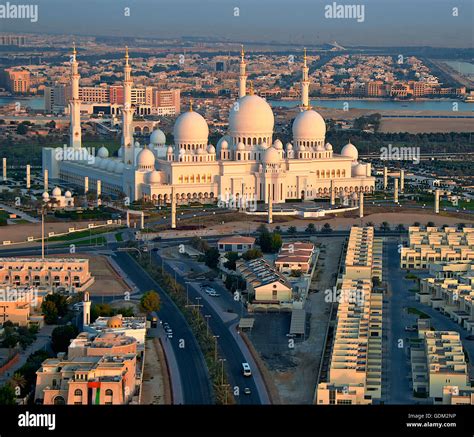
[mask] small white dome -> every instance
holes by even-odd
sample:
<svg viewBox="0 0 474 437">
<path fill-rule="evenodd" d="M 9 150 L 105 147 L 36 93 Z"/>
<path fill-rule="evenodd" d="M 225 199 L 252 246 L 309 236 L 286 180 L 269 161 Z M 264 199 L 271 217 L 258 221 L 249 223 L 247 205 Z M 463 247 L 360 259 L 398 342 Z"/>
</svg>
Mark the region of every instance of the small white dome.
<svg viewBox="0 0 474 437">
<path fill-rule="evenodd" d="M 67 198 L 71 198 L 72 197 L 72 193 L 70 191 L 66 191 L 65 193 L 65 197 Z"/>
<path fill-rule="evenodd" d="M 105 146 L 101 146 L 98 151 L 97 156 L 101 158 L 108 158 L 109 156 L 109 152 L 108 150 Z"/>
<path fill-rule="evenodd" d="M 124 163 L 122 162 L 116 162 L 115 167 L 115 173 L 123 173 L 124 167 Z"/>
<path fill-rule="evenodd" d="M 150 136 L 150 143 L 155 146 L 160 145 L 165 145 L 166 143 L 166 136 L 162 130 L 160 129 L 155 129 Z"/>
<path fill-rule="evenodd" d="M 269 145 L 265 142 L 267 141 L 263 141 L 260 145 L 259 143 L 259 147 L 261 150 L 265 150 L 268 149 Z"/>
<path fill-rule="evenodd" d="M 243 142 L 239 142 L 237 145 L 236 150 L 240 151 L 244 151 L 245 150 L 245 146 Z"/>
<path fill-rule="evenodd" d="M 329 143 L 326 143 L 325 147 L 326 151 L 332 151 L 333 149 L 332 145 L 328 142 Z"/>
<path fill-rule="evenodd" d="M 186 153 L 186 151 L 183 147 L 181 150 L 180 148 L 179 155 L 185 155 Z"/>
<path fill-rule="evenodd" d="M 110 159 L 107 163 L 106 170 L 110 172 L 114 172 L 115 170 L 115 161 L 111 160 Z"/>
<path fill-rule="evenodd" d="M 349 143 L 345 145 L 341 151 L 341 156 L 352 158 L 353 161 L 357 161 L 358 157 L 358 151 L 356 147 L 350 142 Z"/>
<path fill-rule="evenodd" d="M 273 147 L 269 147 L 265 152 L 263 157 L 263 161 L 267 164 L 275 164 L 279 163 L 281 159 L 278 150 Z"/>
<path fill-rule="evenodd" d="M 305 148 L 304 144 L 301 144 L 298 149 L 300 151 L 306 151 L 306 146 Z"/>
<path fill-rule="evenodd" d="M 283 148 L 283 143 L 278 139 L 277 138 L 274 142 L 273 147 L 278 150 L 282 150 Z"/>
<path fill-rule="evenodd" d="M 325 149 L 323 145 L 322 144 L 318 144 L 316 148 L 317 153 L 318 152 L 322 152 L 326 150 Z"/>
<path fill-rule="evenodd" d="M 209 145 L 208 149 L 208 153 L 211 154 L 215 154 L 216 152 L 216 151 L 215 147 L 211 144 L 212 145 Z"/>
<path fill-rule="evenodd" d="M 200 155 L 202 155 L 206 153 L 206 151 L 202 148 L 198 148 L 197 150 L 197 154 Z"/>
<path fill-rule="evenodd" d="M 106 170 L 109 162 L 107 159 L 101 159 L 99 166 L 100 169 L 105 170 Z"/>
<path fill-rule="evenodd" d="M 140 152 L 137 157 L 137 167 L 140 169 L 147 169 L 151 170 L 154 169 L 155 161 L 155 157 L 153 153 L 150 149 L 146 148 L 145 148 L 140 151 Z"/>
<path fill-rule="evenodd" d="M 141 147 L 139 142 L 137 140 L 134 144 L 135 149 L 136 148 L 140 148 Z"/>
<path fill-rule="evenodd" d="M 289 151 L 293 150 L 293 146 L 292 143 L 288 142 L 286 145 L 286 150 Z"/>
<path fill-rule="evenodd" d="M 221 143 L 220 144 L 221 150 L 228 150 L 229 145 L 227 141 L 228 140 L 223 139 Z"/>
<path fill-rule="evenodd" d="M 147 174 L 146 179 L 149 184 L 154 184 L 161 183 L 161 175 L 159 171 L 153 170 Z"/>
<path fill-rule="evenodd" d="M 366 176 L 366 167 L 364 164 L 358 163 L 358 164 L 353 166 L 352 169 L 352 176 L 360 177 L 365 176 Z"/>
<path fill-rule="evenodd" d="M 49 195 L 48 192 L 45 191 L 42 195 L 42 199 L 44 200 L 48 200 L 49 199 Z"/>
<path fill-rule="evenodd" d="M 55 197 L 61 196 L 61 191 L 59 187 L 55 187 L 52 192 L 52 196 Z"/>
<path fill-rule="evenodd" d="M 173 148 L 172 146 L 168 146 L 167 151 L 168 154 L 172 154 L 173 152 Z"/>
<path fill-rule="evenodd" d="M 173 132 L 175 144 L 185 143 L 198 144 L 207 144 L 208 140 L 209 130 L 207 123 L 203 116 L 194 111 L 189 111 L 180 115 L 175 122 Z"/>
</svg>

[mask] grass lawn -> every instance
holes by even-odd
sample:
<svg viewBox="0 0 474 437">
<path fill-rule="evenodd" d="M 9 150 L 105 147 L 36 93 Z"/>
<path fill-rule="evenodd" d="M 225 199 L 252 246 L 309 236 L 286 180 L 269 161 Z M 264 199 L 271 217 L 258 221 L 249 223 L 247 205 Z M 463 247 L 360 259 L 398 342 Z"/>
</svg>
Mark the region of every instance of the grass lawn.
<svg viewBox="0 0 474 437">
<path fill-rule="evenodd" d="M 60 236 L 55 236 L 48 238 L 48 242 L 61 241 L 67 241 L 76 240 L 82 238 L 88 237 L 91 235 L 96 235 L 105 233 L 109 232 L 112 228 L 97 228 L 93 229 L 75 232 Z"/>
<path fill-rule="evenodd" d="M 116 233 L 115 236 L 117 242 L 121 242 L 123 241 L 123 237 L 121 231 L 120 233 Z"/>
<path fill-rule="evenodd" d="M 411 307 L 410 306 L 407 310 L 408 314 L 412 314 L 417 315 L 422 319 L 426 319 L 430 318 L 430 316 L 423 312 L 415 308 Z"/>
</svg>

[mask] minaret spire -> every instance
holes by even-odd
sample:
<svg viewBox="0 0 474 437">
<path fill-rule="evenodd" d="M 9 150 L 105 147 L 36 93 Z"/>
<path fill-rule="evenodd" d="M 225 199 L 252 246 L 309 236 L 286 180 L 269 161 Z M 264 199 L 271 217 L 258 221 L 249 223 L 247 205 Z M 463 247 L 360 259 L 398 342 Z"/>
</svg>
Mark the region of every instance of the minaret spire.
<svg viewBox="0 0 474 437">
<path fill-rule="evenodd" d="M 71 59 L 71 98 L 69 102 L 70 124 L 70 147 L 77 149 L 81 148 L 82 138 L 80 114 L 81 102 L 79 98 L 79 86 L 80 76 L 78 72 L 78 67 L 76 47 L 74 41 Z"/>
<path fill-rule="evenodd" d="M 123 85 L 124 99 L 122 112 L 123 116 L 122 131 L 122 136 L 123 158 L 125 164 L 130 165 L 134 165 L 133 133 L 132 125 L 133 121 L 133 114 L 134 110 L 132 106 L 131 98 L 133 81 L 131 75 L 131 67 L 129 63 L 129 58 L 128 47 L 125 47 L 125 54 L 124 79 Z"/>
<path fill-rule="evenodd" d="M 307 65 L 307 57 L 306 48 L 304 48 L 303 65 L 302 70 L 301 93 L 301 106 L 304 111 L 310 108 L 309 103 L 309 84 L 310 86 L 309 77 L 309 69 Z"/>
<path fill-rule="evenodd" d="M 245 46 L 241 45 L 241 59 L 240 63 L 239 82 L 239 98 L 244 97 L 246 94 L 246 83 L 247 79 L 246 68 L 245 56 L 244 47 Z"/>
</svg>

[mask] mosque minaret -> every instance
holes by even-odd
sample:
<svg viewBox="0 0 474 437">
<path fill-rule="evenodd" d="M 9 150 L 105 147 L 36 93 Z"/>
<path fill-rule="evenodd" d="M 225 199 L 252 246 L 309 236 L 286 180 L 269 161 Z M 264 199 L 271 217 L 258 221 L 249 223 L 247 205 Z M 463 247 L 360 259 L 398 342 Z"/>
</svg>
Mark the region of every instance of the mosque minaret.
<svg viewBox="0 0 474 437">
<path fill-rule="evenodd" d="M 241 47 L 241 59 L 239 69 L 239 98 L 245 97 L 246 93 L 246 84 L 247 78 L 246 69 L 245 54 L 243 44 Z"/>
<path fill-rule="evenodd" d="M 82 144 L 82 138 L 80 114 L 81 104 L 79 97 L 79 86 L 80 76 L 78 72 L 78 64 L 76 56 L 77 54 L 75 45 L 74 43 L 71 59 L 71 98 L 69 102 L 70 122 L 70 137 L 69 146 L 75 149 L 80 149 Z"/>
<path fill-rule="evenodd" d="M 208 202 L 236 198 L 278 203 L 296 199 L 309 200 L 329 196 L 332 189 L 339 199 L 359 191 L 370 192 L 374 190 L 375 178 L 371 176 L 371 165 L 359 162 L 357 148 L 350 143 L 344 146 L 340 154 L 335 153 L 331 144 L 326 142 L 326 125 L 323 117 L 309 106 L 309 71 L 305 50 L 302 64 L 301 109 L 292 124 L 292 140 L 285 145 L 278 139 L 274 139 L 275 118 L 271 107 L 266 100 L 255 93 L 250 82 L 248 95 L 245 53 L 242 46 L 238 79 L 238 99 L 230 105 L 227 131 L 216 145 L 209 144 L 209 127 L 205 118 L 194 109 L 191 102 L 189 110 L 178 115 L 173 128 L 174 144 L 167 144 L 165 133 L 156 128 L 150 136 L 149 145 L 142 146 L 133 139 L 133 108 L 131 102 L 132 75 L 127 48 L 125 56 L 124 77 L 124 103 L 122 125 L 122 144 L 118 152 L 118 157 L 110 156 L 106 147 L 102 147 L 92 157 L 84 148 L 85 159 L 62 159 L 54 148 L 43 148 L 43 172 L 48 172 L 49 178 L 60 180 L 83 191 L 85 182 L 93 192 L 100 186 L 103 193 L 114 196 L 124 195 L 132 201 L 143 199 L 159 204 L 170 203 L 172 195 L 178 204 L 194 201 Z M 81 148 L 79 85 L 76 56 L 74 48 L 72 67 L 73 96 L 70 102 L 71 116 L 71 148 Z"/>
<path fill-rule="evenodd" d="M 123 117 L 122 130 L 122 140 L 121 144 L 123 148 L 123 164 L 130 165 L 134 164 L 134 152 L 133 129 L 132 125 L 134 109 L 132 106 L 132 89 L 133 83 L 131 75 L 131 68 L 129 61 L 128 47 L 126 47 L 124 74 L 123 88 L 124 96 L 124 102 L 122 110 Z"/>
</svg>

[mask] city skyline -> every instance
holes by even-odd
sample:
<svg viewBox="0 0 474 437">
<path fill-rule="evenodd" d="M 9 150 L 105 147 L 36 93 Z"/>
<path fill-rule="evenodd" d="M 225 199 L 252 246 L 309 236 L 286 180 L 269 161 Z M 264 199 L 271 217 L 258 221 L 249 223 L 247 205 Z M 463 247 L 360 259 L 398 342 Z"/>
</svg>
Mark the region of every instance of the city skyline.
<svg viewBox="0 0 474 437">
<path fill-rule="evenodd" d="M 132 4 L 122 0 L 106 0 L 97 5 L 91 0 L 85 0 L 78 4 L 74 2 L 53 0 L 37 0 L 38 16 L 35 22 L 24 19 L 3 19 L 4 32 L 38 32 L 58 34 L 160 38 L 175 38 L 190 37 L 229 41 L 299 44 L 323 44 L 335 41 L 346 46 L 424 46 L 462 48 L 473 48 L 474 36 L 472 29 L 473 5 L 469 0 L 462 0 L 458 2 L 419 0 L 413 2 L 388 0 L 381 2 L 370 0 L 361 3 L 300 0 L 293 2 L 264 0 L 255 5 L 250 0 L 224 1 L 207 0 L 198 3 L 191 0 L 168 1 L 138 0 Z M 336 7 L 357 6 L 359 15 L 353 16 L 327 18 L 336 15 Z"/>
</svg>

